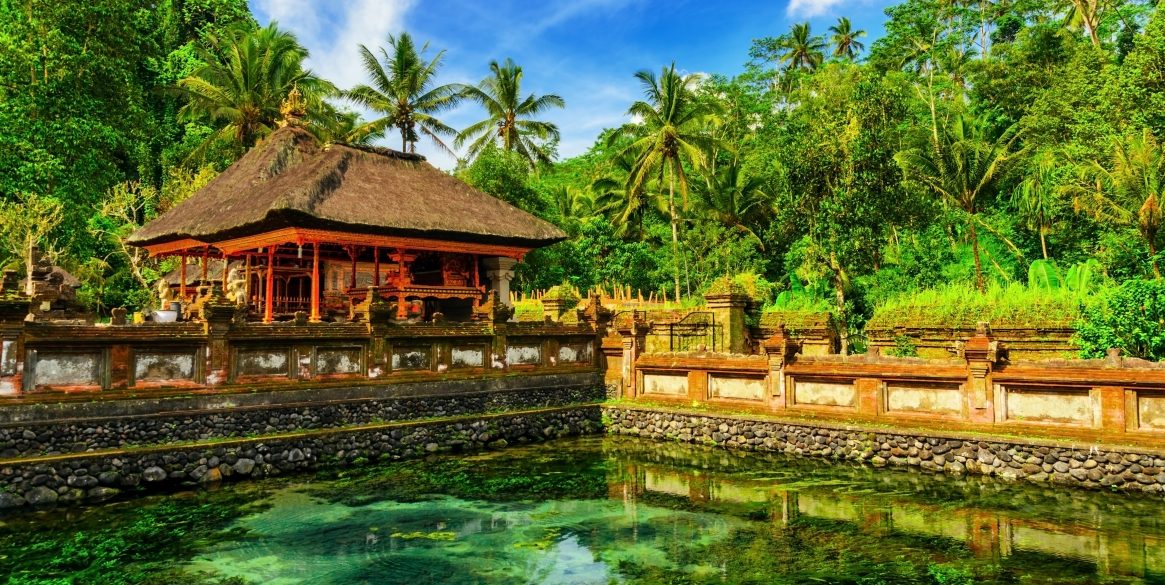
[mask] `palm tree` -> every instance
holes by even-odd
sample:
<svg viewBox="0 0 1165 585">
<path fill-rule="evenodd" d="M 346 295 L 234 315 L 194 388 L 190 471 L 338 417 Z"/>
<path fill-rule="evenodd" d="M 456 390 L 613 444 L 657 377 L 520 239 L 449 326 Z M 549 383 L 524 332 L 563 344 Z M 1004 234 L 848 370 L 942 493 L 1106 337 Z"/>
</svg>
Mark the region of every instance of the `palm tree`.
<svg viewBox="0 0 1165 585">
<path fill-rule="evenodd" d="M 1014 125 L 993 141 L 987 135 L 986 125 L 978 119 L 957 115 L 940 126 L 936 118 L 932 131 L 933 135 L 926 145 L 900 151 L 895 157 L 907 179 L 913 180 L 932 190 L 948 205 L 966 215 L 973 253 L 977 289 L 985 292 L 986 286 L 982 271 L 977 230 L 979 201 L 1001 175 L 1014 154 L 1011 148 L 1018 136 Z"/>
<path fill-rule="evenodd" d="M 653 191 L 649 192 L 646 187 L 635 192 L 629 192 L 629 180 L 635 169 L 636 158 L 630 152 L 618 151 L 605 162 L 609 166 L 588 186 L 594 195 L 595 212 L 603 215 L 608 218 L 616 228 L 616 234 L 622 237 L 632 239 L 641 239 L 643 235 L 642 221 L 646 212 L 651 206 L 666 210 L 666 204 L 660 204 L 659 194 Z"/>
<path fill-rule="evenodd" d="M 709 172 L 700 199 L 700 207 L 710 217 L 734 230 L 750 236 L 756 240 L 760 249 L 764 249 L 763 241 L 749 226 L 758 224 L 771 210 L 772 199 L 764 188 L 764 180 L 750 176 L 743 172 L 737 160 L 729 164 L 722 166 L 717 172 Z"/>
<path fill-rule="evenodd" d="M 445 51 L 438 52 L 431 60 L 426 61 L 422 58 L 428 47 L 427 43 L 418 51 L 411 36 L 403 32 L 398 38 L 389 34 L 388 41 L 391 51 L 379 48 L 384 64 L 365 45 L 360 45 L 360 52 L 365 70 L 371 80 L 371 85 L 360 85 L 345 93 L 347 98 L 382 115 L 356 128 L 350 139 L 358 139 L 364 135 L 381 136 L 392 126 L 400 132 L 402 151 L 415 151 L 420 134 L 430 137 L 440 148 L 452 154 L 452 150 L 441 140 L 441 136 L 452 136 L 457 133 L 434 115 L 457 105 L 462 87 L 458 84 L 447 84 L 434 87 L 436 74 L 441 65 Z"/>
<path fill-rule="evenodd" d="M 1058 184 L 1057 178 L 1059 167 L 1051 152 L 1046 151 L 1034 157 L 1033 166 L 1024 180 L 1018 185 L 1013 193 L 1012 200 L 1020 216 L 1031 230 L 1039 234 L 1043 258 L 1047 261 L 1049 257 L 1046 239 L 1060 221 L 1063 209 L 1061 195 L 1063 191 Z"/>
<path fill-rule="evenodd" d="M 815 70 L 823 61 L 827 45 L 821 37 L 811 35 L 810 25 L 806 22 L 793 25 L 789 34 L 783 36 L 778 39 L 778 46 L 783 52 L 780 59 L 790 69 L 796 69 Z"/>
<path fill-rule="evenodd" d="M 209 49 L 198 50 L 204 64 L 178 83 L 178 89 L 188 100 L 179 113 L 184 120 L 205 118 L 224 125 L 207 139 L 196 152 L 201 152 L 211 143 L 224 140 L 249 150 L 257 140 L 271 131 L 282 117 L 280 107 L 293 88 L 298 88 L 307 102 L 309 114 L 320 109 L 323 98 L 336 92 L 333 86 L 302 67 L 308 53 L 291 33 L 280 30 L 273 21 L 269 26 L 255 30 L 244 27 L 229 28 L 222 36 L 208 35 Z"/>
<path fill-rule="evenodd" d="M 310 128 L 318 139 L 323 143 L 327 144 L 340 142 L 349 144 L 364 145 L 370 145 L 375 137 L 371 134 L 357 131 L 367 123 L 362 120 L 359 112 L 343 109 L 336 109 Z"/>
<path fill-rule="evenodd" d="M 864 48 L 864 44 L 857 40 L 866 36 L 866 30 L 853 30 L 850 19 L 841 16 L 836 24 L 828 29 L 832 34 L 830 39 L 834 46 L 833 56 L 853 61 Z"/>
<path fill-rule="evenodd" d="M 550 193 L 555 214 L 562 219 L 588 217 L 594 213 L 595 201 L 591 193 L 587 191 L 568 186 L 559 186 Z"/>
<path fill-rule="evenodd" d="M 674 282 L 676 298 L 680 295 L 679 253 L 678 242 L 678 216 L 674 190 L 678 182 L 685 205 L 688 192 L 688 178 L 683 162 L 699 167 L 704 166 L 717 141 L 702 132 L 706 120 L 716 112 L 714 102 L 697 98 L 693 89 L 699 78 L 695 75 L 680 75 L 673 64 L 664 68 L 658 79 L 651 71 L 641 70 L 635 74 L 644 89 L 646 100 L 637 101 L 630 106 L 628 114 L 642 121 L 622 126 L 608 137 L 608 145 L 624 137 L 630 138 L 630 143 L 621 151 L 633 157 L 632 172 L 628 175 L 626 189 L 629 200 L 642 194 L 649 181 L 655 179 L 668 185 L 668 212 L 671 222 L 673 257 L 675 264 Z"/>
<path fill-rule="evenodd" d="M 1093 46 L 1099 48 L 1101 43 L 1098 30 L 1101 20 L 1101 13 L 1106 7 L 1102 0 L 1059 0 L 1057 4 L 1060 12 L 1064 14 L 1063 26 L 1070 28 L 1079 28 L 1084 30 L 1088 35 Z"/>
<path fill-rule="evenodd" d="M 566 103 L 560 96 L 553 94 L 538 96 L 531 94 L 523 99 L 521 93 L 522 68 L 508 58 L 500 66 L 496 60 L 490 63 L 491 76 L 485 78 L 476 86 L 462 86 L 461 96 L 476 102 L 486 109 L 488 117 L 482 121 L 472 124 L 457 135 L 455 145 L 459 147 L 470 140 L 467 158 L 475 157 L 487 144 L 500 139 L 503 150 L 519 152 L 531 165 L 541 162 L 550 162 L 550 155 L 545 142 L 559 139 L 559 130 L 553 123 L 529 119 L 553 107 L 564 108 Z"/>
<path fill-rule="evenodd" d="M 1071 188 L 1076 209 L 1092 214 L 1099 220 L 1124 225 L 1135 225 L 1148 248 L 1155 277 L 1161 277 L 1157 259 L 1157 238 L 1165 220 L 1163 205 L 1165 197 L 1165 150 L 1150 129 L 1146 128 L 1139 136 L 1135 134 L 1112 139 L 1112 151 L 1107 164 L 1097 161 L 1081 166 L 1079 171 L 1080 183 Z"/>
</svg>

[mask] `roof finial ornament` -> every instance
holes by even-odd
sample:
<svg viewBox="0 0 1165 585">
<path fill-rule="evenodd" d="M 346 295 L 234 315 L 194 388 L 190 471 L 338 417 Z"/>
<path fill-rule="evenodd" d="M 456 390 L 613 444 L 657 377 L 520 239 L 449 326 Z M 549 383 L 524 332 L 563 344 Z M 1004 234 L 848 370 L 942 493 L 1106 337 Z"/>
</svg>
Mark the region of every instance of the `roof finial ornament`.
<svg viewBox="0 0 1165 585">
<path fill-rule="evenodd" d="M 284 127 L 289 125 L 296 126 L 303 126 L 303 119 L 306 115 L 306 103 L 296 83 L 283 102 L 280 109 L 283 118 L 278 125 Z"/>
</svg>

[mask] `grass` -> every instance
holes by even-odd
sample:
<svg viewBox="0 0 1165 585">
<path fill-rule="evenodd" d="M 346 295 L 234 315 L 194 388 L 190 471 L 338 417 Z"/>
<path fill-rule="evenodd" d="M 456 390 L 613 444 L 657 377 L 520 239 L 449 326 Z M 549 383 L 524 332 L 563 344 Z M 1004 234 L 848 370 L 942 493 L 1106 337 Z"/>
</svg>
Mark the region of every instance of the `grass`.
<svg viewBox="0 0 1165 585">
<path fill-rule="evenodd" d="M 891 298 L 876 308 L 866 326 L 867 330 L 894 329 L 899 327 L 974 328 L 979 321 L 986 321 L 994 328 L 1050 328 L 1069 327 L 1080 317 L 1083 304 L 1088 299 L 1069 291 L 1044 291 L 1017 284 L 990 286 L 986 292 L 980 293 L 972 286 L 959 284 L 945 286 Z"/>
</svg>

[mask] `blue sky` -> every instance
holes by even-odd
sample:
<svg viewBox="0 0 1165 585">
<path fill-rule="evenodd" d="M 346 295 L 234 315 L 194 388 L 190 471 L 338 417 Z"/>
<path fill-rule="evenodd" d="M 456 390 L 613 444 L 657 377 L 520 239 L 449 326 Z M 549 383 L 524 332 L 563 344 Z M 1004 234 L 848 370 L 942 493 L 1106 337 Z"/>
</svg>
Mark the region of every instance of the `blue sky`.
<svg viewBox="0 0 1165 585">
<path fill-rule="evenodd" d="M 386 34 L 408 31 L 420 42 L 429 41 L 433 50 L 446 50 L 441 82 L 478 83 L 487 73 L 490 60 L 511 57 L 524 68 L 523 93 L 557 93 L 565 99 L 568 107 L 544 116 L 558 125 L 562 135 L 559 154 L 564 158 L 584 152 L 602 129 L 623 124 L 627 105 L 642 96 L 633 72 L 646 68 L 655 70 L 674 61 L 685 71 L 735 75 L 743 69 L 751 39 L 782 34 L 795 22 L 809 21 L 815 33 L 821 34 L 842 15 L 868 31 L 867 44 L 879 35 L 884 20 L 883 11 L 893 0 L 783 0 L 770 2 L 687 0 L 655 1 L 633 0 L 550 0 L 540 1 L 496 0 L 489 2 L 464 0 L 248 0 L 261 25 L 275 20 L 296 34 L 311 53 L 310 68 L 346 89 L 365 80 L 357 52 L 357 43 L 372 48 L 385 45 Z M 442 119 L 457 129 L 485 117 L 478 107 L 467 104 L 445 114 Z M 439 167 L 450 168 L 455 161 L 431 144 L 421 143 L 417 149 Z M 384 144 L 399 148 L 391 139 Z"/>
</svg>

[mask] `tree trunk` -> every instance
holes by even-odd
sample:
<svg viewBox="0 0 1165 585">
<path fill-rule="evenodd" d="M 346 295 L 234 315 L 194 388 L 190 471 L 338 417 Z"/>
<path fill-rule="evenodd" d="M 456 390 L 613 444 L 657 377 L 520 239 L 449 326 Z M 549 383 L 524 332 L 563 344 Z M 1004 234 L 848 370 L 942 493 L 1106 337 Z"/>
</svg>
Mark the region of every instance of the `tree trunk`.
<svg viewBox="0 0 1165 585">
<path fill-rule="evenodd" d="M 673 263 L 675 267 L 674 274 L 674 281 L 675 297 L 677 301 L 681 298 L 680 270 L 678 248 L 678 222 L 674 199 L 674 175 L 672 169 L 668 168 L 669 197 L 669 210 L 671 222 L 672 240 Z"/>
<path fill-rule="evenodd" d="M 1048 260 L 1049 256 L 1047 250 L 1046 237 L 1045 233 L 1041 230 L 1040 235 L 1041 244 L 1043 257 L 1044 260 Z"/>
<path fill-rule="evenodd" d="M 840 355 L 848 355 L 849 343 L 848 337 L 849 333 L 848 326 L 848 321 L 845 310 L 845 292 L 844 281 L 839 270 L 834 270 L 835 299 L 837 315 L 837 323 L 840 340 Z"/>
<path fill-rule="evenodd" d="M 973 218 L 970 224 L 970 235 L 973 251 L 973 255 L 976 278 L 976 286 L 980 293 L 985 293 L 985 283 L 982 272 L 978 239 L 976 229 Z"/>
<path fill-rule="evenodd" d="M 33 256 L 34 242 L 31 236 L 27 236 L 25 248 L 26 280 L 26 294 L 30 296 L 34 295 L 35 291 L 33 276 L 34 261 Z"/>
<path fill-rule="evenodd" d="M 401 134 L 402 142 L 402 146 L 401 153 L 408 153 L 407 142 L 407 128 L 403 125 L 400 130 Z"/>
<path fill-rule="evenodd" d="M 1151 257 L 1151 262 L 1155 278 L 1160 279 L 1161 275 L 1157 260 L 1157 250 L 1153 240 L 1150 237 L 1147 241 Z"/>
</svg>

